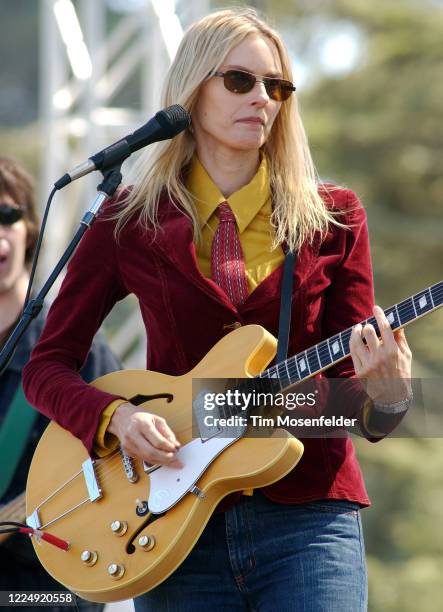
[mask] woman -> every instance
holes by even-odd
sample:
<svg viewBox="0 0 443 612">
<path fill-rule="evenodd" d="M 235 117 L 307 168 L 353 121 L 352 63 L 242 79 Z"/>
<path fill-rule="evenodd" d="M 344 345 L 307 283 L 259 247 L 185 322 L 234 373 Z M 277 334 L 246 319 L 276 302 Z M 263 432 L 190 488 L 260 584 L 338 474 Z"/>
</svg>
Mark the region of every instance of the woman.
<svg viewBox="0 0 443 612">
<path fill-rule="evenodd" d="M 355 324 L 351 340 L 352 360 L 344 360 L 327 375 L 344 378 L 356 375 L 365 380 L 368 396 L 400 411 L 408 405 L 411 355 L 402 331 L 394 335 L 380 308 L 373 308 L 372 274 L 364 209 L 352 191 L 318 185 L 297 106 L 288 59 L 279 35 L 249 10 L 226 10 L 208 16 L 193 25 L 185 35 L 166 80 L 164 104 L 180 103 L 192 113 L 192 129 L 169 142 L 158 144 L 151 156 L 142 158 L 133 189 L 120 197 L 115 208 L 91 229 L 76 252 L 41 339 L 25 372 L 25 390 L 30 401 L 80 438 L 87 448 L 103 456 L 119 442 L 130 455 L 152 462 L 180 466 L 179 443 L 166 422 L 117 397 L 85 386 L 76 375 L 92 336 L 114 304 L 132 291 L 139 299 L 148 338 L 147 368 L 175 375 L 190 371 L 219 339 L 239 324 L 259 323 L 277 337 L 284 245 L 297 251 L 289 354 L 294 354 Z M 359 509 L 369 503 L 350 438 L 344 438 L 305 439 L 305 452 L 297 468 L 282 480 L 249 496 L 237 495 L 227 510 L 215 514 L 191 554 L 172 576 L 154 590 L 135 600 L 136 610 L 202 610 L 210 606 L 220 609 L 338 610 L 352 612 L 366 609 L 366 575 Z M 234 213 L 237 235 L 228 234 L 237 252 L 237 273 L 233 273 L 221 256 L 224 223 L 232 226 Z M 371 436 L 371 425 L 386 405 L 367 404 L 352 410 L 367 437 Z M 383 336 L 379 341 L 373 327 L 358 325 L 374 313 Z M 394 397 L 382 380 L 390 377 L 402 380 Z"/>
</svg>

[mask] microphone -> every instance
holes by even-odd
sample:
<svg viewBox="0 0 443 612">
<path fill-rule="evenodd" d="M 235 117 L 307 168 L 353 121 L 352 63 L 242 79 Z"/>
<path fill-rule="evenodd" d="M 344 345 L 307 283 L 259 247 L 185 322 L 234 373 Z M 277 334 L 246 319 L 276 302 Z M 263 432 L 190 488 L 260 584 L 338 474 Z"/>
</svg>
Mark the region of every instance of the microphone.
<svg viewBox="0 0 443 612">
<path fill-rule="evenodd" d="M 71 182 L 95 170 L 104 170 L 122 162 L 136 151 L 150 144 L 172 138 L 188 127 L 191 121 L 191 117 L 187 110 L 180 105 L 173 105 L 160 111 L 144 125 L 137 130 L 95 154 L 56 181 L 54 185 L 57 190 L 61 189 Z"/>
</svg>

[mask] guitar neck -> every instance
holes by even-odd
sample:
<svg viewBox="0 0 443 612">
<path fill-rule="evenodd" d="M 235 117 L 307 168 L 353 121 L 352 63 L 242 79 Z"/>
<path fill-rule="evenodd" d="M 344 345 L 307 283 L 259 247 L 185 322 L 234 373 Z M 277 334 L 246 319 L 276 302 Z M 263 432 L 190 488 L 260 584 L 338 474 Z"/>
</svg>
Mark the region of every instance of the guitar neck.
<svg viewBox="0 0 443 612">
<path fill-rule="evenodd" d="M 349 343 L 352 331 L 352 326 L 343 331 L 269 368 L 261 373 L 257 378 L 267 378 L 278 379 L 282 391 L 291 386 L 327 369 L 346 358 L 350 355 Z M 385 315 L 394 331 L 407 326 L 414 321 L 440 308 L 443 304 L 443 281 L 439 282 L 384 310 Z M 363 326 L 368 323 L 373 325 L 379 338 L 380 332 L 375 317 L 371 317 L 361 322 Z"/>
</svg>

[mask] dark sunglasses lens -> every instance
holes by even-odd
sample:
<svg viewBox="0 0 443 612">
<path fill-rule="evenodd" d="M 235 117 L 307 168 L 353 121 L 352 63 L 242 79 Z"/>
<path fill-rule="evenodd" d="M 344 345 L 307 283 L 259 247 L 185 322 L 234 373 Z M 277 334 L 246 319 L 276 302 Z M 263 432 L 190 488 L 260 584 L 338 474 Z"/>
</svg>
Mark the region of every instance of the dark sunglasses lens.
<svg viewBox="0 0 443 612">
<path fill-rule="evenodd" d="M 293 84 L 289 81 L 282 80 L 280 85 L 281 99 L 283 101 L 287 100 L 292 94 L 294 90 L 294 88 Z"/>
<path fill-rule="evenodd" d="M 288 81 L 283 80 L 279 79 L 270 79 L 265 81 L 265 87 L 268 94 L 271 99 L 278 101 L 284 101 L 288 99 L 292 93 L 293 89 L 292 83 Z"/>
<path fill-rule="evenodd" d="M 251 74 L 246 73 L 240 71 L 230 70 L 225 73 L 224 80 L 225 87 L 230 91 L 236 93 L 246 93 L 252 90 L 254 86 L 255 82 L 255 77 Z"/>
<path fill-rule="evenodd" d="M 281 86 L 280 85 L 280 81 L 276 79 L 270 79 L 268 80 L 264 80 L 265 88 L 267 93 L 270 98 L 277 101 L 283 101 Z"/>
<path fill-rule="evenodd" d="M 5 225 L 11 225 L 23 218 L 23 212 L 21 209 L 4 204 L 0 204 L 0 224 Z"/>
</svg>

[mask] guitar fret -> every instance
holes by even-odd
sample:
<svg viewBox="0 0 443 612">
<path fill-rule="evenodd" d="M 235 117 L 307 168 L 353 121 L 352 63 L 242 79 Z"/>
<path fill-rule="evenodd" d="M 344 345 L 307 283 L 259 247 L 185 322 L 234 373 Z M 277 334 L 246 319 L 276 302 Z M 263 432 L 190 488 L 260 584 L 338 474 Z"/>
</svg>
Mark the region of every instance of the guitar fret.
<svg viewBox="0 0 443 612">
<path fill-rule="evenodd" d="M 284 365 L 285 363 L 285 371 L 286 369 L 288 383 L 291 384 L 292 382 L 291 377 L 291 373 L 290 375 L 288 364 L 288 360 L 285 360 Z"/>
<path fill-rule="evenodd" d="M 329 339 L 327 339 L 326 342 L 327 347 L 329 352 L 330 360 L 331 358 L 331 363 L 334 363 L 334 360 L 332 356 L 331 349 L 329 343 Z"/>
<path fill-rule="evenodd" d="M 337 361 L 340 358 L 344 356 L 343 346 L 342 345 L 340 337 L 340 334 L 337 335 L 329 339 L 329 347 L 332 352 L 333 356 L 333 361 Z"/>
<path fill-rule="evenodd" d="M 310 373 L 309 369 L 309 365 L 307 361 L 306 351 L 304 351 L 304 352 L 300 354 L 300 358 L 298 360 L 297 358 L 297 363 L 299 371 L 301 374 L 301 378 L 304 378 L 306 375 L 306 369 L 308 373 Z M 302 355 L 304 354 L 305 356 Z"/>
<path fill-rule="evenodd" d="M 398 304 L 398 310 L 401 324 L 407 323 L 415 319 L 414 311 L 412 307 L 413 306 L 413 302 L 411 298 L 408 298 Z"/>
<path fill-rule="evenodd" d="M 300 380 L 300 375 L 298 371 L 296 359 L 295 360 L 292 356 L 289 361 L 289 365 L 291 370 L 292 375 L 291 376 L 291 381 L 292 383 L 296 382 Z"/>
<path fill-rule="evenodd" d="M 319 360 L 318 360 L 316 351 L 312 349 L 308 349 L 306 352 L 308 361 L 309 369 L 311 374 L 321 369 L 321 366 Z"/>
<path fill-rule="evenodd" d="M 439 306 L 443 304 L 443 281 L 439 283 L 430 288 L 431 289 L 431 293 L 433 297 L 433 300 L 436 306 Z"/>
<path fill-rule="evenodd" d="M 294 357 L 292 357 L 291 360 L 295 366 L 296 376 L 299 381 L 301 379 L 301 375 L 298 368 L 297 359 Z"/>
<path fill-rule="evenodd" d="M 413 300 L 415 305 L 416 311 L 419 310 L 419 316 L 432 309 L 432 304 L 429 299 L 426 295 L 426 291 L 423 291 L 413 296 Z"/>
<path fill-rule="evenodd" d="M 342 339 L 342 343 L 344 350 L 344 354 L 348 355 L 350 353 L 349 342 L 352 331 L 351 329 L 348 329 L 343 331 L 340 335 Z"/>
<path fill-rule="evenodd" d="M 279 383 L 281 388 L 283 388 L 288 385 L 286 383 L 290 381 L 288 379 L 287 381 L 286 370 L 286 362 L 284 361 L 277 365 L 278 377 Z"/>
<path fill-rule="evenodd" d="M 318 361 L 320 365 L 320 366 L 319 370 L 320 369 L 323 367 L 321 362 L 318 346 L 318 344 L 316 344 L 315 347 L 316 352 Z"/>
<path fill-rule="evenodd" d="M 427 290 L 429 294 L 430 299 L 432 304 L 432 307 L 435 308 L 436 306 L 433 299 L 431 288 L 427 288 L 429 289 Z"/>
<path fill-rule="evenodd" d="M 332 363 L 332 361 L 330 357 L 329 349 L 327 348 L 327 344 L 324 340 L 317 345 L 317 349 L 319 356 L 319 360 L 322 367 L 323 369 Z"/>
<path fill-rule="evenodd" d="M 389 324 L 390 322 L 391 329 L 395 329 L 399 327 L 400 321 L 398 310 L 396 306 L 394 306 L 385 310 L 385 315 L 388 320 Z"/>
<path fill-rule="evenodd" d="M 278 365 L 276 366 L 272 366 L 272 367 L 268 369 L 268 378 L 276 379 L 279 378 Z"/>
<path fill-rule="evenodd" d="M 398 306 L 399 305 L 395 304 L 395 308 L 397 316 L 398 322 L 400 321 L 400 319 L 398 310 Z M 396 328 L 400 326 L 399 323 L 398 324 L 397 322 Z"/>
</svg>

